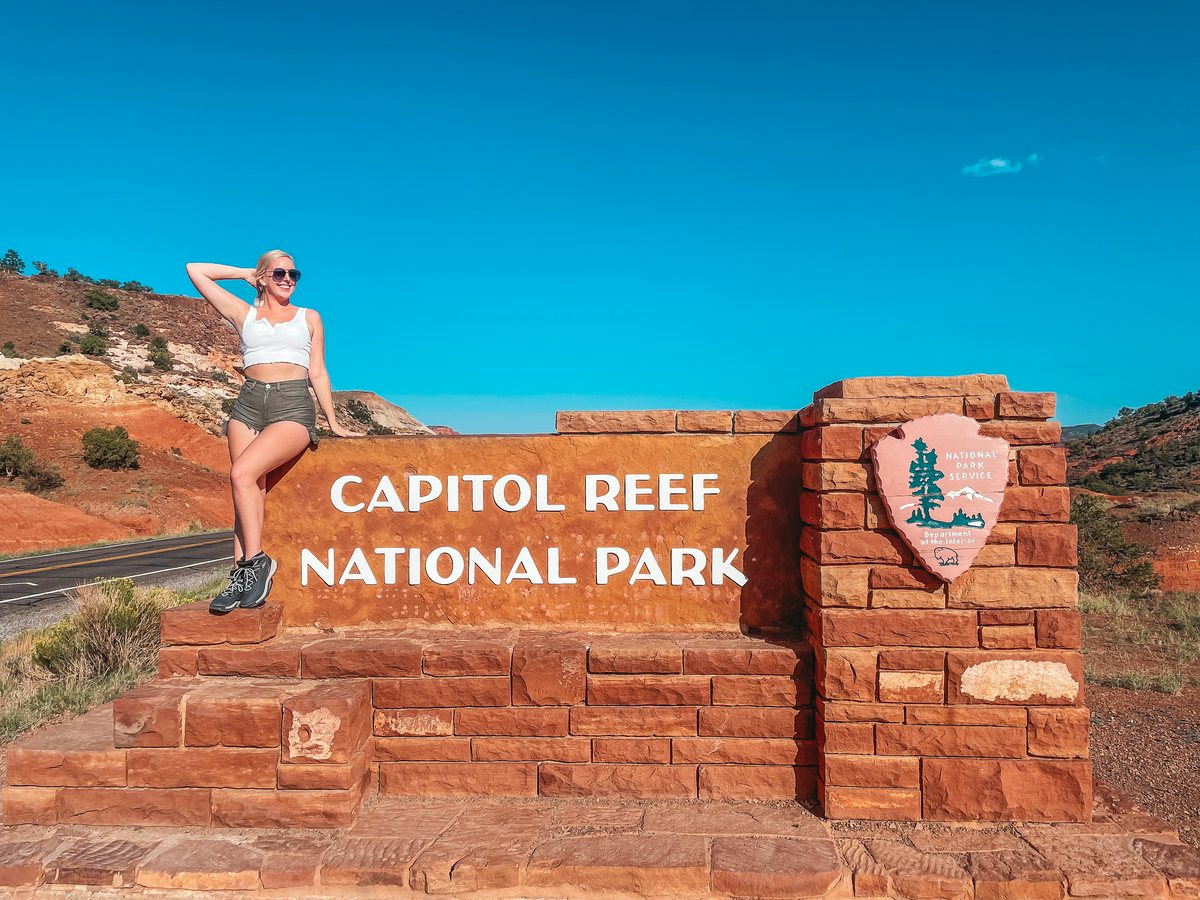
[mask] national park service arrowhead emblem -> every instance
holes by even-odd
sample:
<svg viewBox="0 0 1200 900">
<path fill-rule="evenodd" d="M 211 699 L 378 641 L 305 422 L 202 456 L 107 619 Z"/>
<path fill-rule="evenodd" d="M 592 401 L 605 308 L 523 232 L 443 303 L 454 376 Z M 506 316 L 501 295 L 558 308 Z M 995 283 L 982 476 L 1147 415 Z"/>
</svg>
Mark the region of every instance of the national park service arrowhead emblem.
<svg viewBox="0 0 1200 900">
<path fill-rule="evenodd" d="M 949 583 L 969 568 L 986 542 L 997 521 L 1008 477 L 1008 443 L 1000 438 L 980 436 L 978 421 L 962 416 L 941 413 L 909 421 L 876 443 L 872 451 L 876 483 L 892 525 L 928 570 Z"/>
</svg>

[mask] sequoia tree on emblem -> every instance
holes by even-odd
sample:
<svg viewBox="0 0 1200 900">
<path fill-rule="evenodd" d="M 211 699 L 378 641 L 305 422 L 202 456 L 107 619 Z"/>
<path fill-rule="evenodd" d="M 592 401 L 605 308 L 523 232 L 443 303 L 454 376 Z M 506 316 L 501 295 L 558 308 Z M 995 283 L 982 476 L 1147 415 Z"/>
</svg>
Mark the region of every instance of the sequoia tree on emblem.
<svg viewBox="0 0 1200 900">
<path fill-rule="evenodd" d="M 996 524 L 1008 476 L 1008 443 L 1000 438 L 980 436 L 978 422 L 963 416 L 940 414 L 909 421 L 875 444 L 872 452 L 876 482 L 890 521 L 924 567 L 945 581 L 952 581 L 972 564 Z"/>
</svg>

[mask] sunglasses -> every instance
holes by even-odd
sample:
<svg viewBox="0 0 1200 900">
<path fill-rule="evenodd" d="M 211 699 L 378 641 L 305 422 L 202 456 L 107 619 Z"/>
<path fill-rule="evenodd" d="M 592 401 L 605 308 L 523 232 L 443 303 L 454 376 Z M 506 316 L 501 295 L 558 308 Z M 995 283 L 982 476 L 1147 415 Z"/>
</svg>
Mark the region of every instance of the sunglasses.
<svg viewBox="0 0 1200 900">
<path fill-rule="evenodd" d="M 297 269 L 290 269 L 276 268 L 271 271 L 270 276 L 276 283 L 280 283 L 284 280 L 285 276 L 290 277 L 293 283 L 298 283 L 301 277 L 301 272 Z"/>
</svg>

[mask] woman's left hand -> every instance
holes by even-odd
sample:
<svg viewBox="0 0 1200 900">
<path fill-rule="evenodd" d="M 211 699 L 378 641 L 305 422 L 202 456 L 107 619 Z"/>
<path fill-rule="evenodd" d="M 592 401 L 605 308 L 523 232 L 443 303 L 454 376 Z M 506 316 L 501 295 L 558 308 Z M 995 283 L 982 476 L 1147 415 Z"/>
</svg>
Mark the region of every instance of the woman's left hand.
<svg viewBox="0 0 1200 900">
<path fill-rule="evenodd" d="M 339 423 L 336 422 L 331 425 L 330 430 L 333 435 L 340 437 L 360 437 L 365 436 L 365 432 L 353 431 L 345 428 Z"/>
</svg>

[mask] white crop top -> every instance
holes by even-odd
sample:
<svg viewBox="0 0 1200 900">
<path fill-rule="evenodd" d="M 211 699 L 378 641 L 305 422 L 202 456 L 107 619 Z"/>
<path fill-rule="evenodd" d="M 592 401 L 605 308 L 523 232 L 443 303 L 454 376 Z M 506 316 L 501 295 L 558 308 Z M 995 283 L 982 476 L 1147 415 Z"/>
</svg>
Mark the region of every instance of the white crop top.
<svg viewBox="0 0 1200 900">
<path fill-rule="evenodd" d="M 276 325 L 258 317 L 258 308 L 252 307 L 246 316 L 241 331 L 241 345 L 244 369 L 257 364 L 279 362 L 291 363 L 308 368 L 310 360 L 311 337 L 306 324 L 305 308 L 297 308 L 294 317 Z"/>
</svg>

